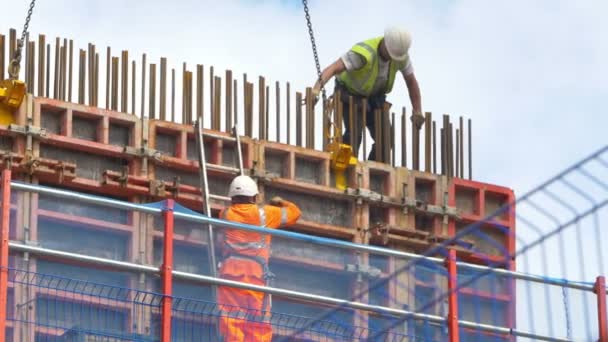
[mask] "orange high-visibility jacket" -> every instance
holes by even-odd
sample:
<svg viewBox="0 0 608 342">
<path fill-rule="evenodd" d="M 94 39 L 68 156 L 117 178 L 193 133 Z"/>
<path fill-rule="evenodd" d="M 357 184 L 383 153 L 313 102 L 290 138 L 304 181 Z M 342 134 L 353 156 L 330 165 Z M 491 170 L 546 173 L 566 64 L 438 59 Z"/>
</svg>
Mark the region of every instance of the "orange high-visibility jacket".
<svg viewBox="0 0 608 342">
<path fill-rule="evenodd" d="M 254 225 L 262 225 L 267 228 L 272 228 L 274 229 L 295 224 L 301 215 L 301 211 L 294 203 L 283 200 L 280 207 L 268 205 L 259 208 L 256 204 L 235 204 L 224 210 L 220 213 L 220 218 L 231 221 Z M 233 255 L 240 255 L 257 257 L 261 257 L 263 261 L 267 263 L 269 258 L 270 252 L 271 235 L 235 229 L 223 229 L 224 240 L 221 251 L 224 256 Z M 261 266 L 252 273 L 261 274 Z"/>
</svg>

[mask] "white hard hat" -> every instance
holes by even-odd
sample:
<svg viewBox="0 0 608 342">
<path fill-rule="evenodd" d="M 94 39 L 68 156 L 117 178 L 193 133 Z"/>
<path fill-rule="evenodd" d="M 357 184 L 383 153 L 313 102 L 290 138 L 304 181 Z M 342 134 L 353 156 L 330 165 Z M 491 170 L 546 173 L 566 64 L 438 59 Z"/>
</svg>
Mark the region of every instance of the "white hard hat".
<svg viewBox="0 0 608 342">
<path fill-rule="evenodd" d="M 253 179 L 248 176 L 241 175 L 234 178 L 230 185 L 228 195 L 229 197 L 242 196 L 252 197 L 258 194 L 258 190 L 257 183 Z"/>
<path fill-rule="evenodd" d="M 412 41 L 411 36 L 408 32 L 395 26 L 390 26 L 385 29 L 384 38 L 385 45 L 390 56 L 392 60 L 401 62 L 406 60 L 409 49 Z"/>
</svg>

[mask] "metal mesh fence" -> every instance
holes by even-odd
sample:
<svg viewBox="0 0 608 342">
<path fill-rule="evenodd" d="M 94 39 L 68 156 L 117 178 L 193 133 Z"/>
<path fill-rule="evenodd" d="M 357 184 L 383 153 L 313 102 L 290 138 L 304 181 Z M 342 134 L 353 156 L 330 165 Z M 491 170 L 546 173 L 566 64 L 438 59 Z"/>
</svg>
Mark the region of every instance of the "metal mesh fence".
<svg viewBox="0 0 608 342">
<path fill-rule="evenodd" d="M 7 340 L 71 341 L 159 341 L 163 325 L 163 298 L 171 298 L 171 339 L 175 341 L 217 340 L 219 322 L 228 317 L 250 326 L 271 324 L 274 341 L 445 341 L 457 334 L 463 341 L 593 341 L 601 338 L 598 327 L 605 323 L 605 312 L 598 311 L 598 298 L 605 298 L 606 287 L 594 289 L 606 271 L 603 227 L 608 221 L 608 146 L 518 198 L 517 202 L 504 204 L 488 217 L 456 229 L 453 237 L 418 255 L 340 241 L 229 223 L 206 217 L 177 206 L 173 210 L 176 216 L 173 243 L 173 296 L 162 296 L 165 274 L 156 266 L 163 263 L 165 223 L 162 214 L 168 210 L 164 203 L 129 207 L 109 199 L 62 199 L 63 194 L 14 191 L 11 198 L 11 257 L 8 264 L 7 311 Z M 271 267 L 276 276 L 270 287 L 246 289 L 272 294 L 272 308 L 265 312 L 247 304 L 218 307 L 214 295 L 217 285 L 243 288 L 243 284 L 230 284 L 212 274 L 208 256 L 211 241 L 206 236 L 209 224 L 216 233 L 231 229 L 239 229 L 273 235 Z M 505 218 L 516 208 L 517 229 L 506 229 Z M 510 253 L 495 233 L 515 240 L 515 253 Z M 22 207 L 37 199 L 37 212 L 23 215 Z M 467 259 L 473 253 L 483 266 L 470 264 Z M 470 240 L 486 242 L 481 250 Z M 469 246 L 469 253 L 462 253 L 462 246 Z"/>
</svg>

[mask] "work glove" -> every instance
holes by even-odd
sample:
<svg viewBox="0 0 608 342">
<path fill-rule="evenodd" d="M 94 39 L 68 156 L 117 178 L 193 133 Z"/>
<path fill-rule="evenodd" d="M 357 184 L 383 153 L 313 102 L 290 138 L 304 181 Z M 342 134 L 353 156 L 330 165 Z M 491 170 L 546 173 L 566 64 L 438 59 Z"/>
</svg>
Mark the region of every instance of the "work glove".
<svg viewBox="0 0 608 342">
<path fill-rule="evenodd" d="M 281 207 L 283 203 L 284 200 L 280 197 L 278 196 L 276 196 L 272 198 L 269 203 L 270 205 L 277 206 Z"/>
<path fill-rule="evenodd" d="M 413 113 L 411 117 L 411 120 L 415 127 L 419 130 L 421 129 L 425 121 L 425 120 L 424 116 L 420 113 Z"/>
</svg>

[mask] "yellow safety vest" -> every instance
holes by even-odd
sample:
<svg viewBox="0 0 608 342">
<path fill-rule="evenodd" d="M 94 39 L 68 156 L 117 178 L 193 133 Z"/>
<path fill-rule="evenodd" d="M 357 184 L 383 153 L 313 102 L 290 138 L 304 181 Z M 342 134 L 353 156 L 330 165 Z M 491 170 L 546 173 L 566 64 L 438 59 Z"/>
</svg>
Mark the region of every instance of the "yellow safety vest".
<svg viewBox="0 0 608 342">
<path fill-rule="evenodd" d="M 379 71 L 379 54 L 378 49 L 383 37 L 378 37 L 358 43 L 351 48 L 351 51 L 360 55 L 365 59 L 366 63 L 361 69 L 350 71 L 345 71 L 338 75 L 339 81 L 353 94 L 367 97 L 375 94 L 371 94 Z M 389 61 L 389 75 L 387 84 L 383 93 L 389 93 L 392 89 L 397 71 L 404 68 L 407 64 L 409 58 L 402 62 Z"/>
</svg>

